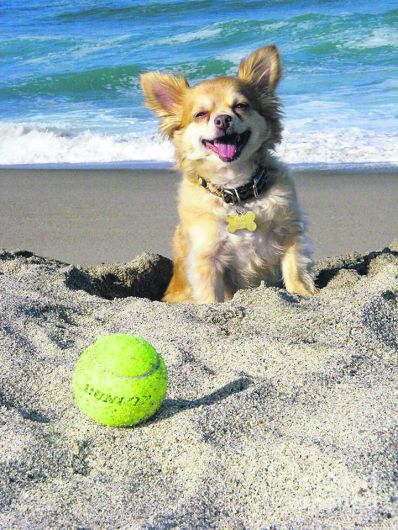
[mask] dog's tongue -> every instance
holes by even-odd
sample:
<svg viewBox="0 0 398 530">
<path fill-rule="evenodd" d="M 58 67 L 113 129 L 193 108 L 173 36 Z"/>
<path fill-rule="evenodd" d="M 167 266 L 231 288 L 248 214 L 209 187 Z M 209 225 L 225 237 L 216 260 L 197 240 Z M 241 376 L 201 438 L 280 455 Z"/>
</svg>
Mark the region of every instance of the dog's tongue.
<svg viewBox="0 0 398 530">
<path fill-rule="evenodd" d="M 219 155 L 224 158 L 232 159 L 236 155 L 237 149 L 235 144 L 217 142 L 216 145 Z"/>
</svg>

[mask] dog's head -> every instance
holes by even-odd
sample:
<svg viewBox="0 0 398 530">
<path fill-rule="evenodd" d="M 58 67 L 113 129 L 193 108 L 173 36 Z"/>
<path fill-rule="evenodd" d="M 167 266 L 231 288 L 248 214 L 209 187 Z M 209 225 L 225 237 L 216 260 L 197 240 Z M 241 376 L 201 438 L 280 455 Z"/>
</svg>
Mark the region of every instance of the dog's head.
<svg viewBox="0 0 398 530">
<path fill-rule="evenodd" d="M 145 73 L 140 77 L 147 104 L 161 119 L 160 128 L 164 135 L 174 140 L 178 160 L 193 163 L 198 167 L 217 170 L 239 161 L 244 162 L 252 159 L 257 153 L 265 148 L 273 148 L 281 139 L 280 107 L 279 101 L 274 92 L 281 75 L 279 55 L 276 46 L 267 46 L 256 51 L 247 58 L 241 61 L 237 77 L 221 77 L 205 81 L 191 88 L 184 76 L 174 76 L 157 72 Z"/>
</svg>

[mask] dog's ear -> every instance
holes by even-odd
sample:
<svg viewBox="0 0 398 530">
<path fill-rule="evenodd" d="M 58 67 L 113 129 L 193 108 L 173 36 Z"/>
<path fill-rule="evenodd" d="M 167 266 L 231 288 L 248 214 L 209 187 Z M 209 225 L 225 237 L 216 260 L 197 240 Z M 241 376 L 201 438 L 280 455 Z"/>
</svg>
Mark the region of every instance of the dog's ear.
<svg viewBox="0 0 398 530">
<path fill-rule="evenodd" d="M 257 92 L 261 94 L 266 91 L 273 93 L 281 77 L 281 65 L 278 51 L 276 45 L 271 45 L 258 49 L 246 58 L 241 60 L 238 73 L 238 78 L 254 86 Z"/>
<path fill-rule="evenodd" d="M 175 76 L 158 72 L 149 72 L 141 75 L 141 84 L 146 100 L 147 106 L 152 110 L 161 118 L 160 130 L 170 138 L 181 123 L 182 105 L 184 94 L 189 86 L 187 80 L 182 76 Z"/>
</svg>

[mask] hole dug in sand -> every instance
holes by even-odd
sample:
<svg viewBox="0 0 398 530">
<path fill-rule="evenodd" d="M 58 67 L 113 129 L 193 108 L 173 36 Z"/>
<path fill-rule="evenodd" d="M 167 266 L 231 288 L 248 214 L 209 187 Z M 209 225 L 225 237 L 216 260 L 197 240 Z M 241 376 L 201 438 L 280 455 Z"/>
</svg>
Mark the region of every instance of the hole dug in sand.
<svg viewBox="0 0 398 530">
<path fill-rule="evenodd" d="M 376 274 L 384 266 L 389 263 L 398 263 L 398 240 L 392 242 L 389 246 L 380 251 L 374 251 L 363 255 L 356 253 L 349 254 L 344 256 L 333 257 L 320 261 L 314 268 L 316 275 L 316 284 L 319 289 L 322 289 L 330 284 L 330 287 L 334 286 L 349 287 L 354 285 L 361 276 L 371 276 Z"/>
<path fill-rule="evenodd" d="M 117 298 L 135 297 L 146 298 L 153 301 L 161 300 L 172 277 L 173 263 L 170 259 L 157 254 L 146 252 L 126 263 L 103 264 L 85 268 L 38 256 L 28 251 L 21 250 L 7 251 L 0 248 L 0 274 L 17 275 L 25 272 L 32 266 L 43 266 L 50 267 L 54 271 L 66 266 L 65 277 L 65 285 L 71 290 L 83 290 L 90 294 L 110 300 Z M 331 288 L 353 288 L 357 282 L 363 276 L 373 276 L 385 265 L 389 263 L 398 263 L 398 240 L 392 242 L 389 246 L 380 251 L 374 251 L 367 254 L 352 253 L 348 255 L 328 258 L 315 264 L 314 272 L 318 289 Z M 296 295 L 291 295 L 282 289 L 281 292 L 288 302 L 295 303 Z"/>
<path fill-rule="evenodd" d="M 77 290 L 81 289 L 91 294 L 110 300 L 117 298 L 135 297 L 148 298 L 153 301 L 161 299 L 170 281 L 172 274 L 172 261 L 166 257 L 146 252 L 127 263 L 103 264 L 85 269 L 78 267 L 72 266 L 66 274 L 65 284 L 71 289 Z"/>
</svg>

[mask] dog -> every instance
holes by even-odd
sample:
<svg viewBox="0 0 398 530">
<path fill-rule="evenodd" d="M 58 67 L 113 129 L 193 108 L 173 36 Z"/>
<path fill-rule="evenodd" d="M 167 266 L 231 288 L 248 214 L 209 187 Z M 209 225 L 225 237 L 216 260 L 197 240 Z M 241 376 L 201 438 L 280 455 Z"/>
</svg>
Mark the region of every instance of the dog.
<svg viewBox="0 0 398 530">
<path fill-rule="evenodd" d="M 267 286 L 279 285 L 282 276 L 286 290 L 301 295 L 313 295 L 315 289 L 311 268 L 311 246 L 307 237 L 305 219 L 298 204 L 294 185 L 285 166 L 271 153 L 281 140 L 281 105 L 275 91 L 281 76 L 281 65 L 277 46 L 271 45 L 258 49 L 240 62 L 237 77 L 222 77 L 206 80 L 190 88 L 185 76 L 176 76 L 154 71 L 141 74 L 141 84 L 147 105 L 160 119 L 160 132 L 174 142 L 178 169 L 183 175 L 178 198 L 179 222 L 173 240 L 173 276 L 163 298 L 166 302 L 213 303 L 229 300 L 239 289 L 259 286 L 263 280 Z"/>
</svg>

